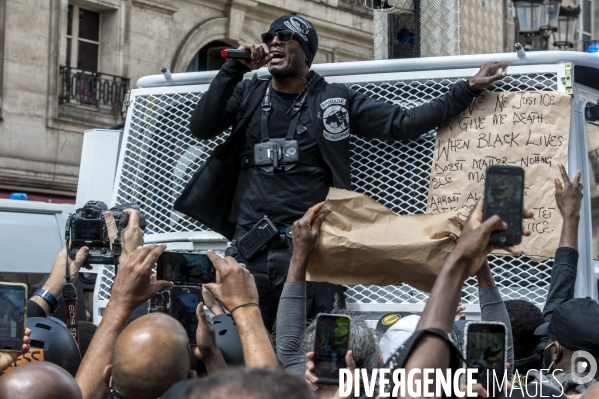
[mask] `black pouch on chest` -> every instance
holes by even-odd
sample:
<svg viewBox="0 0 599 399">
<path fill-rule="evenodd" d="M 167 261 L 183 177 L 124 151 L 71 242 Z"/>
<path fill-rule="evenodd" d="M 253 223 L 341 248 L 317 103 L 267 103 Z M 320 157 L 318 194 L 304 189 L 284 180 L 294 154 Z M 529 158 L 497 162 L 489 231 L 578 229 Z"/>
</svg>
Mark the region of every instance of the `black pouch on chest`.
<svg viewBox="0 0 599 399">
<path fill-rule="evenodd" d="M 293 104 L 292 109 L 293 113 L 286 137 L 283 139 L 273 139 L 269 137 L 268 128 L 268 120 L 272 108 L 270 100 L 270 95 L 271 85 L 269 84 L 262 102 L 261 133 L 262 141 L 254 145 L 254 165 L 267 172 L 282 172 L 289 171 L 300 163 L 300 158 L 298 141 L 294 140 L 296 129 L 298 134 L 304 133 L 306 128 L 298 124 L 302 106 L 307 94 L 303 94 L 301 99 L 296 99 Z"/>
</svg>

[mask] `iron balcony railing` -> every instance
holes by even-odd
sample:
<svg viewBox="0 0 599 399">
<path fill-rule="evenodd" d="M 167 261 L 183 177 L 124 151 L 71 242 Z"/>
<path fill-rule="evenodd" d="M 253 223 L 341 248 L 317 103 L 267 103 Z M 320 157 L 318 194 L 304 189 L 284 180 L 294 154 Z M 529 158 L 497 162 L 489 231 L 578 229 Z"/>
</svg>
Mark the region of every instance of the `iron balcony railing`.
<svg viewBox="0 0 599 399">
<path fill-rule="evenodd" d="M 124 98 L 129 89 L 130 79 L 128 78 L 63 66 L 64 67 L 60 67 L 61 87 L 59 98 L 59 104 L 74 104 L 92 107 L 117 113 L 121 110 Z"/>
</svg>

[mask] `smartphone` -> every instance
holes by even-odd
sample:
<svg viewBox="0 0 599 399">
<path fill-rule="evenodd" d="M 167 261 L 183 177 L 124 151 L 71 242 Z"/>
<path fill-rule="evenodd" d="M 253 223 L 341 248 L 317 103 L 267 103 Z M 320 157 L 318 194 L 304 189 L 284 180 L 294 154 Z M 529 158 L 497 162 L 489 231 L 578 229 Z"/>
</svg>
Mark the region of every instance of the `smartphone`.
<svg viewBox="0 0 599 399">
<path fill-rule="evenodd" d="M 335 385 L 339 385 L 339 369 L 347 367 L 345 360 L 345 356 L 348 348 L 350 333 L 350 317 L 345 315 L 331 314 L 321 314 L 317 315 L 314 349 L 314 360 L 315 368 L 314 373 L 319 379 L 319 383 Z"/>
<path fill-rule="evenodd" d="M 149 313 L 158 312 L 169 313 L 170 307 L 170 297 L 171 293 L 170 290 L 163 290 L 165 291 L 160 291 L 155 294 L 149 301 L 149 306 L 148 311 Z"/>
<path fill-rule="evenodd" d="M 487 168 L 485 184 L 484 217 L 484 221 L 494 215 L 499 216 L 508 226 L 506 230 L 493 232 L 489 240 L 489 244 L 506 245 L 515 245 L 520 243 L 522 239 L 523 204 L 524 190 L 524 170 L 519 167 L 504 165 L 492 165 Z"/>
<path fill-rule="evenodd" d="M 157 259 L 157 279 L 171 281 L 176 284 L 190 285 L 212 283 L 216 281 L 216 271 L 212 263 L 209 259 L 206 254 L 193 253 L 173 252 L 166 251 Z"/>
<path fill-rule="evenodd" d="M 26 322 L 27 285 L 18 283 L 0 283 L 0 351 L 15 352 L 22 352 L 23 339 Z"/>
<path fill-rule="evenodd" d="M 506 353 L 507 345 L 506 328 L 504 324 L 500 322 L 486 322 L 479 321 L 466 323 L 464 333 L 465 341 L 464 345 L 465 351 L 464 357 L 467 362 L 464 368 L 477 368 L 478 372 L 476 376 L 477 381 L 483 385 L 491 397 L 495 397 L 500 396 L 501 391 L 494 381 L 501 382 L 505 371 Z M 495 373 L 496 380 L 492 379 Z"/>
<path fill-rule="evenodd" d="M 187 332 L 190 344 L 195 345 L 197 344 L 196 337 L 196 333 L 198 322 L 196 311 L 198 305 L 202 300 L 202 296 L 201 287 L 189 286 L 175 286 L 171 288 L 170 297 L 170 314 L 181 323 Z"/>
</svg>

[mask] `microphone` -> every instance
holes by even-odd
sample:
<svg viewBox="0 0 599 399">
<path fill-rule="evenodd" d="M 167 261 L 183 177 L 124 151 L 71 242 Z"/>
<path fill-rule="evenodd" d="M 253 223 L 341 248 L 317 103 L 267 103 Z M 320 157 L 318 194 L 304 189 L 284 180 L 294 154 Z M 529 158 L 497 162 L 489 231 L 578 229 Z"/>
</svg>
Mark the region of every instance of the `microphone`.
<svg viewBox="0 0 599 399">
<path fill-rule="evenodd" d="M 221 57 L 226 58 L 243 59 L 247 59 L 247 60 L 251 59 L 251 51 L 249 50 L 231 49 L 226 49 L 226 48 L 221 50 Z"/>
</svg>

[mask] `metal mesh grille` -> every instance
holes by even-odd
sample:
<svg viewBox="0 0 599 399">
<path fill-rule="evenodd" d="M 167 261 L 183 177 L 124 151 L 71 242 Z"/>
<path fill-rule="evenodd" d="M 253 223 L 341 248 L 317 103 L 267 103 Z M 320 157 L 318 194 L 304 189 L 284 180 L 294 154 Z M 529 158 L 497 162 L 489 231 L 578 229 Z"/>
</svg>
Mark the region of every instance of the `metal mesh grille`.
<svg viewBox="0 0 599 399">
<path fill-rule="evenodd" d="M 398 214 L 412 214 L 425 213 L 430 179 L 430 167 L 434 149 L 435 132 L 431 132 L 414 141 L 383 142 L 379 140 L 353 136 L 351 141 L 352 171 L 352 185 L 354 190 L 368 195 Z M 525 298 L 533 303 L 544 304 L 549 282 L 552 260 L 536 263 L 527 258 L 521 258 L 490 256 L 489 261 L 502 296 L 506 298 Z M 445 93 L 457 79 L 432 79 L 415 81 L 377 82 L 354 84 L 349 87 L 379 100 L 409 108 L 429 101 Z M 399 303 L 422 304 L 428 299 L 428 294 L 406 284 L 384 287 L 363 285 L 349 286 L 346 295 L 348 303 Z M 490 89 L 494 91 L 515 91 L 530 90 L 553 91 L 557 89 L 557 75 L 551 73 L 545 74 L 513 75 L 506 78 Z M 462 304 L 478 304 L 478 292 L 476 279 L 470 278 L 466 282 L 462 291 Z"/>
<path fill-rule="evenodd" d="M 188 135 L 188 120 L 202 93 L 183 91 L 175 94 L 137 95 L 133 104 L 134 109 L 125 148 L 122 176 L 117 183 L 117 203 L 136 202 L 147 215 L 148 229 L 154 233 L 185 231 L 206 231 L 206 227 L 172 210 L 172 204 L 188 181 L 215 146 L 224 141 L 227 135 L 220 135 L 214 139 L 201 142 Z M 352 136 L 351 145 L 352 186 L 354 190 L 367 194 L 399 214 L 425 213 L 427 199 L 431 160 L 434 144 L 434 131 L 414 141 L 389 142 Z M 536 263 L 526 258 L 498 257 L 489 257 L 501 293 L 506 298 L 525 298 L 534 303 L 543 304 L 547 291 L 552 260 Z M 367 94 L 376 99 L 409 108 L 429 101 L 445 93 L 457 79 L 432 79 L 368 82 L 348 85 L 353 89 Z M 407 285 L 385 286 L 350 286 L 346 294 L 348 303 L 425 303 L 429 295 Z M 493 87 L 492 91 L 557 90 L 557 75 L 553 73 L 510 75 Z M 462 303 L 473 304 L 478 302 L 476 281 L 470 278 L 464 285 Z M 107 299 L 107 293 L 113 277 L 111 269 L 106 268 L 101 280 L 103 299 Z"/>
<path fill-rule="evenodd" d="M 226 139 L 228 132 L 210 140 L 199 141 L 189 134 L 189 120 L 195 105 L 201 97 L 201 93 L 178 93 L 165 95 L 136 96 L 133 105 L 134 109 L 131 120 L 128 140 L 125 145 L 122 175 L 118 184 L 117 203 L 135 202 L 139 204 L 146 215 L 149 233 L 162 233 L 182 231 L 207 231 L 206 227 L 189 218 L 185 217 L 172 209 L 172 205 L 194 173 L 215 147 Z"/>
</svg>

